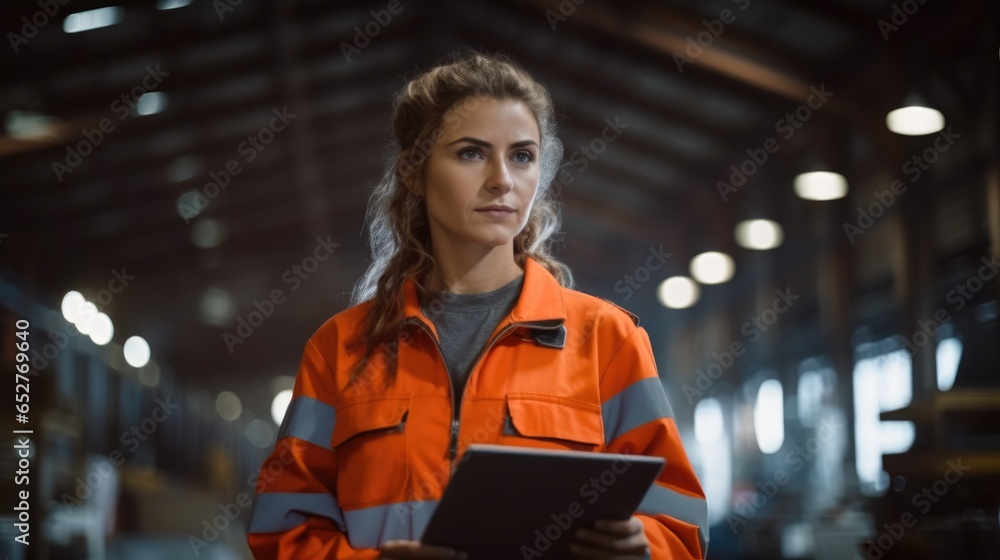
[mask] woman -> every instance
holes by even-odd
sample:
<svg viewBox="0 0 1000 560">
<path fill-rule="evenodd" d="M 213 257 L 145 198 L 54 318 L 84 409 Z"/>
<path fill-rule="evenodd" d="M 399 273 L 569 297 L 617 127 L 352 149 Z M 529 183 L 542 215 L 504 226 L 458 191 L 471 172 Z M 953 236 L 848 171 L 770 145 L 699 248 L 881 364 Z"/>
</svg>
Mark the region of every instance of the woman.
<svg viewBox="0 0 1000 560">
<path fill-rule="evenodd" d="M 394 100 L 393 153 L 367 210 L 373 261 L 355 289 L 353 305 L 322 324 L 306 345 L 290 405 L 273 452 L 260 470 L 248 541 L 257 559 L 330 558 L 462 558 L 463 552 L 420 545 L 419 539 L 457 459 L 469 444 L 484 443 L 663 456 L 667 464 L 635 515 L 624 521 L 604 520 L 574 535 L 573 552 L 580 558 L 703 558 L 707 542 L 706 506 L 702 489 L 686 457 L 657 373 L 648 337 L 634 315 L 602 299 L 575 292 L 570 271 L 550 254 L 550 243 L 561 222 L 551 188 L 562 154 L 548 91 L 505 57 L 470 53 L 410 80 Z"/>
</svg>

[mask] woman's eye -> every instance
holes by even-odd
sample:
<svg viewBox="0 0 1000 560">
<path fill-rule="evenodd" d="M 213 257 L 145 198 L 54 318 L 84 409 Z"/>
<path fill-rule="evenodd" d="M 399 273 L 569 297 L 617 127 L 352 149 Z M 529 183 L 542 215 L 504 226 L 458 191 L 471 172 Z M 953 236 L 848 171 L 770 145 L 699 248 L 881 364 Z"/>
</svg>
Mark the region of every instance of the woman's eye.
<svg viewBox="0 0 1000 560">
<path fill-rule="evenodd" d="M 534 154 L 528 151 L 521 151 L 516 153 L 515 154 L 515 160 L 519 163 L 528 163 L 533 162 L 535 158 Z"/>
<path fill-rule="evenodd" d="M 465 156 L 468 154 L 472 154 L 475 156 L 479 156 L 479 150 L 476 148 L 465 148 L 460 151 L 458 155 L 462 159 L 472 159 Z"/>
</svg>

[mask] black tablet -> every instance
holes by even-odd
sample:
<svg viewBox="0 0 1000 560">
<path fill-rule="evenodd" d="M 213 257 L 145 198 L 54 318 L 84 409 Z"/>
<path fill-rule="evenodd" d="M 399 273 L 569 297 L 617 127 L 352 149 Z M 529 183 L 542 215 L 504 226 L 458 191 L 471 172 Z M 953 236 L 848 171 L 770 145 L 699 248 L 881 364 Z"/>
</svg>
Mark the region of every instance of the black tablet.
<svg viewBox="0 0 1000 560">
<path fill-rule="evenodd" d="M 635 455 L 549 450 L 497 445 L 478 444 L 470 446 L 462 456 L 420 540 L 425 544 L 449 547 L 467 552 L 471 560 L 496 559 L 571 559 L 569 545 L 577 528 L 590 526 L 598 519 L 627 519 L 633 514 L 665 464 L 664 458 Z"/>
</svg>

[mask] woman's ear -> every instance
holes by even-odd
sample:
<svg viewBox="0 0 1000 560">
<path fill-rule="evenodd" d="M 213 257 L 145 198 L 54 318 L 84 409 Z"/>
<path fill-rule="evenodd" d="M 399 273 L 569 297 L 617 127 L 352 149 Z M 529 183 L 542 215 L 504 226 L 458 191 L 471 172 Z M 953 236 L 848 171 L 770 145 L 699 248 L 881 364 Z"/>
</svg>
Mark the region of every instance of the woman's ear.
<svg viewBox="0 0 1000 560">
<path fill-rule="evenodd" d="M 400 173 L 399 176 L 401 182 L 406 189 L 419 198 L 423 196 L 421 187 L 421 183 L 415 175 L 416 174 L 412 173 Z"/>
<path fill-rule="evenodd" d="M 412 177 L 408 177 L 402 179 L 403 184 L 406 189 L 419 198 L 423 196 Z"/>
</svg>

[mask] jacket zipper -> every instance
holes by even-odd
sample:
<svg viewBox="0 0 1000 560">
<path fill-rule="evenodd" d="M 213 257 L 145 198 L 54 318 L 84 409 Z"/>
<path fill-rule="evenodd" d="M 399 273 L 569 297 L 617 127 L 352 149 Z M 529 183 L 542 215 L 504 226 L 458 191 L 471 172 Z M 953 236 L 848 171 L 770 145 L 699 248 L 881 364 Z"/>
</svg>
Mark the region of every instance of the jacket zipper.
<svg viewBox="0 0 1000 560">
<path fill-rule="evenodd" d="M 491 348 L 511 331 L 519 327 L 532 325 L 532 323 L 516 322 L 510 322 L 501 329 L 489 342 L 481 351 L 474 362 L 469 372 L 469 379 L 466 381 L 460 401 L 464 404 L 464 396 L 469 386 L 476 371 L 477 366 L 483 357 Z M 449 455 L 451 462 L 455 459 L 457 452 L 459 421 L 457 418 L 453 418 L 450 448 Z M 551 330 L 560 328 L 561 324 L 553 327 L 545 326 L 539 326 L 533 327 Z M 452 408 L 453 412 L 455 411 L 453 398 Z M 449 384 L 451 384 L 451 378 L 449 373 Z M 437 345 L 440 353 L 440 345 Z"/>
<path fill-rule="evenodd" d="M 507 333 L 515 328 L 516 323 L 507 323 L 489 342 L 480 352 L 469 371 L 469 377 L 466 381 L 461 399 L 461 401 L 464 405 L 464 397 L 472 378 L 481 359 L 489 350 L 494 344 L 504 337 Z M 452 424 L 452 436 L 449 455 L 450 460 L 453 462 L 457 454 L 459 421 L 456 417 Z M 453 411 L 455 410 L 453 403 Z"/>
<path fill-rule="evenodd" d="M 435 343 L 441 360 L 444 365 L 449 384 L 449 392 L 451 399 L 453 418 L 452 416 L 449 449 L 449 461 L 453 462 L 457 454 L 458 438 L 460 423 L 456 412 L 453 382 L 441 349 L 440 344 L 421 319 L 414 319 Z M 531 323 L 517 323 L 511 322 L 504 326 L 489 342 L 478 355 L 469 373 L 469 378 L 466 382 L 460 402 L 464 403 L 464 397 L 477 366 L 482 358 L 489 349 L 510 331 L 518 327 L 531 325 Z M 554 327 L 535 327 L 551 329 L 558 328 L 558 325 Z"/>
<path fill-rule="evenodd" d="M 449 445 L 449 461 L 453 460 L 457 450 L 457 439 L 459 427 L 459 421 L 456 417 L 455 410 L 455 399 L 453 383 L 450 373 L 439 342 L 423 321 L 419 319 L 412 319 L 421 329 L 425 331 L 429 338 L 433 340 L 437 349 L 448 380 L 452 415 Z"/>
</svg>

